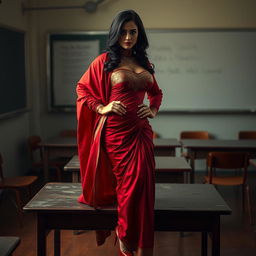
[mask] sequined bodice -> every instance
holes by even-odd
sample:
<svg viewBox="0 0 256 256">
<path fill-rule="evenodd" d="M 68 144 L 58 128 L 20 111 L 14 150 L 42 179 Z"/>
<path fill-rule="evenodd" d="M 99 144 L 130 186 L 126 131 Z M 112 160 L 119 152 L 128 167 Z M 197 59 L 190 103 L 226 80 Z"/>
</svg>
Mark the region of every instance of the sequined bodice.
<svg viewBox="0 0 256 256">
<path fill-rule="evenodd" d="M 151 74 L 147 71 L 143 71 L 139 73 L 136 73 L 130 70 L 126 69 L 117 69 L 112 73 L 111 77 L 112 89 L 111 94 L 110 101 L 120 101 L 126 105 L 127 114 L 126 112 L 126 118 L 137 118 L 138 105 L 142 104 L 147 90 L 153 83 L 153 78 Z M 120 118 L 115 114 L 114 114 L 115 118 Z"/>
<path fill-rule="evenodd" d="M 126 82 L 128 87 L 134 90 L 146 89 L 146 87 L 148 83 L 152 83 L 153 81 L 152 75 L 147 71 L 146 70 L 139 73 L 137 73 L 128 69 L 124 69 L 120 68 L 114 71 L 111 76 L 111 80 L 112 86 L 115 86 L 117 84 Z"/>
</svg>

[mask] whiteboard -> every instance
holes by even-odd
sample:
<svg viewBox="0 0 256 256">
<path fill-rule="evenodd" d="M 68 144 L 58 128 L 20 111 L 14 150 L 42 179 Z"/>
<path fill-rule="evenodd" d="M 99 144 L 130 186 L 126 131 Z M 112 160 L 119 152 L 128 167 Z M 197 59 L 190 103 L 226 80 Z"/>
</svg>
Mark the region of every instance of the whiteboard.
<svg viewBox="0 0 256 256">
<path fill-rule="evenodd" d="M 174 112 L 256 112 L 256 29 L 211 29 L 165 30 L 146 30 L 150 45 L 148 52 L 150 61 L 155 65 L 156 77 L 158 83 L 164 94 L 162 105 L 159 111 Z M 77 82 L 88 67 L 90 62 L 106 48 L 107 31 L 87 31 L 85 32 L 59 33 L 50 33 L 49 38 L 48 63 L 49 105 L 50 110 L 65 111 L 75 111 L 76 95 L 75 89 Z"/>
<path fill-rule="evenodd" d="M 47 52 L 48 62 L 47 60 L 48 68 L 47 67 L 48 75 L 48 107 L 49 111 L 55 111 L 74 112 L 76 109 L 76 101 L 77 97 L 76 90 L 77 83 L 92 61 L 105 49 L 107 32 L 101 31 L 96 32 L 92 31 L 88 31 L 84 32 L 80 32 L 50 33 L 48 36 L 48 47 Z"/>
<path fill-rule="evenodd" d="M 256 109 L 256 30 L 163 30 L 161 31 L 147 31 L 150 46 L 148 52 L 150 61 L 155 65 L 156 77 L 159 85 L 163 91 L 164 96 L 161 108 L 162 111 L 238 111 L 245 111 L 254 112 Z"/>
<path fill-rule="evenodd" d="M 75 88 L 77 83 L 77 79 L 84 73 L 85 69 L 98 54 L 100 49 L 99 44 L 99 40 L 89 40 L 85 41 L 55 41 L 53 44 L 53 68 L 55 72 L 53 78 L 55 101 L 54 101 L 57 106 L 72 106 L 76 100 L 77 96 L 76 95 Z M 74 86 L 72 92 L 69 90 L 65 90 L 62 88 L 70 88 L 72 84 Z"/>
</svg>

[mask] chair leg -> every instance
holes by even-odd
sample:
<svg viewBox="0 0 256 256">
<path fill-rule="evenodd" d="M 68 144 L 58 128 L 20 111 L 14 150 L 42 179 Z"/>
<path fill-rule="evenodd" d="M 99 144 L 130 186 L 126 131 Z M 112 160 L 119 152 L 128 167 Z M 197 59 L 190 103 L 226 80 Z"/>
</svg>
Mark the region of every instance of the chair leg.
<svg viewBox="0 0 256 256">
<path fill-rule="evenodd" d="M 246 206 L 245 202 L 246 198 L 246 190 L 244 184 L 242 187 L 242 208 L 244 213 L 246 210 Z"/>
<path fill-rule="evenodd" d="M 254 220 L 252 208 L 251 198 L 251 194 L 250 189 L 248 184 L 247 184 L 243 186 L 243 201 L 244 211 L 245 209 L 245 198 L 246 196 L 247 209 L 248 211 L 250 224 L 252 225 L 254 224 Z"/>
<path fill-rule="evenodd" d="M 30 186 L 28 186 L 27 191 L 28 189 L 29 201 L 32 197 L 32 187 Z"/>
<path fill-rule="evenodd" d="M 60 183 L 61 180 L 61 169 L 58 167 L 56 167 L 57 179 Z"/>
<path fill-rule="evenodd" d="M 22 204 L 20 195 L 20 191 L 18 189 L 14 189 L 15 195 L 15 199 L 17 208 L 18 214 L 20 225 L 22 227 L 23 227 L 23 223 L 22 219 L 23 217 Z"/>
</svg>

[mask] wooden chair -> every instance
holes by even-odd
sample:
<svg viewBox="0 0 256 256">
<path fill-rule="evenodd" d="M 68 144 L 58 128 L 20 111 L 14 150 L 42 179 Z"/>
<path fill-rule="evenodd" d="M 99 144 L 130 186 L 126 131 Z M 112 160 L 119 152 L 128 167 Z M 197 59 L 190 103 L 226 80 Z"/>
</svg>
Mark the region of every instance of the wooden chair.
<svg viewBox="0 0 256 256">
<path fill-rule="evenodd" d="M 153 139 L 158 138 L 160 138 L 160 136 L 157 132 L 153 131 Z"/>
<path fill-rule="evenodd" d="M 210 137 L 208 132 L 206 131 L 182 131 L 180 134 L 180 139 L 209 139 Z"/>
<path fill-rule="evenodd" d="M 201 139 L 203 140 L 210 139 L 209 133 L 206 131 L 182 131 L 180 134 L 180 140 L 185 139 Z M 197 159 L 205 159 L 207 158 L 207 154 L 198 152 L 200 153 L 197 153 L 194 158 Z M 189 152 L 183 152 L 183 148 L 181 148 L 181 156 L 185 157 L 187 160 L 188 162 L 191 158 L 191 156 L 187 153 Z"/>
<path fill-rule="evenodd" d="M 30 197 L 32 197 L 31 186 L 37 179 L 37 176 L 24 176 L 8 177 L 4 177 L 3 170 L 3 159 L 1 153 L 0 156 L 0 190 L 3 189 L 3 190 L 8 189 L 14 191 L 15 195 L 15 202 L 17 207 L 20 223 L 22 227 L 22 219 L 23 213 L 22 206 L 21 193 L 21 189 L 25 189 L 28 193 Z"/>
<path fill-rule="evenodd" d="M 208 175 L 204 177 L 204 182 L 209 184 L 213 184 L 219 186 L 241 186 L 243 193 L 243 210 L 245 210 L 245 197 L 247 200 L 247 204 L 249 216 L 250 223 L 253 224 L 253 217 L 251 203 L 251 197 L 250 190 L 249 186 L 247 182 L 247 177 L 248 157 L 249 157 L 247 153 L 233 152 L 210 152 L 207 159 L 208 171 Z M 229 170 L 231 174 L 220 175 L 219 173 L 219 169 Z M 237 168 L 243 170 L 239 173 L 236 172 Z"/>
<path fill-rule="evenodd" d="M 32 136 L 30 136 L 27 141 L 28 145 L 29 154 L 32 167 L 32 168 L 37 169 L 43 169 L 43 162 L 42 149 L 40 145 L 39 145 L 41 141 L 41 137 L 36 135 Z M 49 164 L 50 169 L 52 169 L 56 170 L 57 181 L 61 181 L 61 170 L 67 162 L 62 159 L 50 159 Z"/>
<path fill-rule="evenodd" d="M 68 130 L 63 130 L 60 132 L 60 136 L 63 137 L 77 137 L 77 131 L 72 129 Z"/>
<path fill-rule="evenodd" d="M 256 139 L 256 131 L 240 131 L 238 135 L 238 138 L 241 139 Z"/>
<path fill-rule="evenodd" d="M 251 140 L 252 138 L 252 140 L 256 139 L 256 131 L 240 131 L 238 134 L 239 141 L 240 140 L 246 139 Z M 252 152 L 251 152 L 249 157 L 252 158 L 256 159 L 256 153 Z"/>
</svg>

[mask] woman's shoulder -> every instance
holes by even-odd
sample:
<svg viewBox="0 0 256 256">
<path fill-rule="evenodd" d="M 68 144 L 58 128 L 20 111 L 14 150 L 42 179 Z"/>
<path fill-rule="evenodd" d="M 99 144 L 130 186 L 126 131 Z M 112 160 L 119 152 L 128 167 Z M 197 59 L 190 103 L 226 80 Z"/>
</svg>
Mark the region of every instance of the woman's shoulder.
<svg viewBox="0 0 256 256">
<path fill-rule="evenodd" d="M 108 53 L 106 52 L 105 52 L 101 54 L 96 57 L 93 62 L 105 62 L 106 61 L 108 57 Z"/>
</svg>

